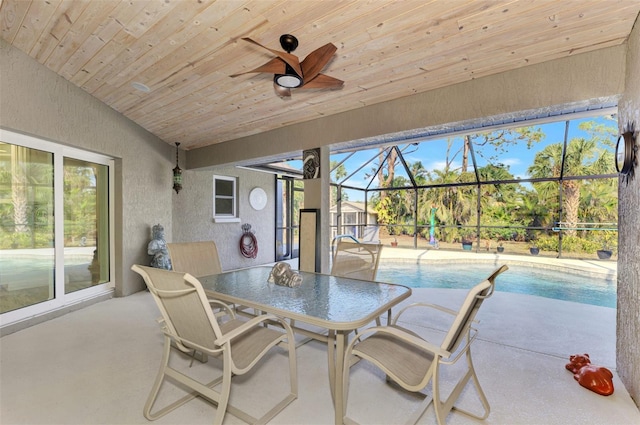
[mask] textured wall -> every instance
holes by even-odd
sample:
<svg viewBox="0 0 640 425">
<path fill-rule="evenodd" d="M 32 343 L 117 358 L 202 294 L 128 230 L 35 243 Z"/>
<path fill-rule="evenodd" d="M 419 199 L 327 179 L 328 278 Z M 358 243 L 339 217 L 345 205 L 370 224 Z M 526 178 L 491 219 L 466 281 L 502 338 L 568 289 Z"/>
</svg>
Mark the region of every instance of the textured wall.
<svg viewBox="0 0 640 425">
<path fill-rule="evenodd" d="M 139 291 L 145 286 L 139 276 L 129 269 L 133 263 L 148 264 L 149 258 L 145 250 L 151 236 L 150 226 L 159 222 L 164 225 L 167 235 L 171 237 L 171 171 L 175 155 L 171 147 L 96 99 L 47 69 L 25 54 L 0 40 L 0 125 L 4 128 L 29 134 L 37 137 L 103 154 L 116 159 L 115 218 L 115 277 L 116 295 L 123 296 Z"/>
<path fill-rule="evenodd" d="M 183 172 L 183 190 L 174 198 L 173 213 L 173 237 L 166 240 L 170 242 L 180 242 L 213 240 L 217 246 L 223 270 L 227 270 L 274 262 L 275 218 L 275 179 L 274 175 L 233 167 L 219 167 L 214 169 Z M 238 193 L 240 222 L 228 223 L 213 223 L 213 174 L 218 175 L 238 177 Z M 242 256 L 239 247 L 239 242 L 243 233 L 241 225 L 246 223 L 251 224 L 258 242 L 258 255 L 256 259 L 249 259 Z M 269 197 L 264 210 L 256 211 L 249 205 L 249 192 L 256 187 L 262 187 Z"/>
<path fill-rule="evenodd" d="M 636 404 L 640 407 L 640 207 L 640 166 L 636 166 L 634 179 L 619 185 L 619 249 L 618 258 L 617 365 L 618 373 Z M 628 50 L 626 66 L 626 84 L 624 94 L 619 104 L 619 123 L 621 132 L 630 123 L 635 123 L 636 135 L 636 146 L 640 146 L 640 64 L 640 21 L 636 21 L 628 43 Z"/>
</svg>

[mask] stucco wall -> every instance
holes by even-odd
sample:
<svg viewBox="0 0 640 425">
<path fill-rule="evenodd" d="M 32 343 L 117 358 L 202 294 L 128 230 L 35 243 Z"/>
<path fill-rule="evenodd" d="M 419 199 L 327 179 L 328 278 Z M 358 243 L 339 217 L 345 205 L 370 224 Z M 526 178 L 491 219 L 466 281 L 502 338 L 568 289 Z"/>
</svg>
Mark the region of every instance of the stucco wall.
<svg viewBox="0 0 640 425">
<path fill-rule="evenodd" d="M 216 244 L 223 270 L 241 268 L 275 261 L 274 245 L 275 235 L 275 177 L 269 174 L 229 166 L 205 170 L 183 172 L 183 190 L 174 198 L 173 213 L 173 235 L 169 242 L 179 242 L 213 240 Z M 213 175 L 237 177 L 238 203 L 240 222 L 228 223 L 214 223 L 213 218 Z M 243 233 L 241 225 L 246 223 L 250 224 L 258 242 L 258 256 L 254 259 L 242 257 L 238 243 Z M 249 192 L 256 187 L 262 187 L 267 194 L 267 204 L 263 210 L 257 211 L 249 205 Z"/>
<path fill-rule="evenodd" d="M 634 401 L 640 407 L 640 211 L 640 167 L 636 166 L 635 177 L 626 184 L 621 182 L 619 186 L 619 242 L 618 265 L 617 356 L 617 371 Z M 626 65 L 626 82 L 624 95 L 619 103 L 619 125 L 622 132 L 629 123 L 635 123 L 636 146 L 640 146 L 640 64 L 640 21 L 636 21 L 628 43 L 628 51 Z"/>
<path fill-rule="evenodd" d="M 57 75 L 20 51 L 0 39 L 0 127 L 21 132 L 41 138 L 103 154 L 116 159 L 115 218 L 115 278 L 116 296 L 125 296 L 140 290 L 145 286 L 139 276 L 129 269 L 133 263 L 149 264 L 149 257 L 146 253 L 146 248 L 151 236 L 150 227 L 156 223 L 163 223 L 167 236 L 171 238 L 171 215 L 172 209 L 171 170 L 174 166 L 175 153 L 171 147 L 115 111 Z"/>
</svg>

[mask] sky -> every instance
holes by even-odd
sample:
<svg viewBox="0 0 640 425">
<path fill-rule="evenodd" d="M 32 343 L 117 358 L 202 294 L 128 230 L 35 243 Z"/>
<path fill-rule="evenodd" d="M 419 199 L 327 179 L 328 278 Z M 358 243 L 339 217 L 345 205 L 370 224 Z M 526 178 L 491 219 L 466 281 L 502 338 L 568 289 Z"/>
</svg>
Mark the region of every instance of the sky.
<svg viewBox="0 0 640 425">
<path fill-rule="evenodd" d="M 475 148 L 478 167 L 488 164 L 486 158 L 493 156 L 492 163 L 503 163 L 516 178 L 528 179 L 527 168 L 532 164 L 536 154 L 550 144 L 563 142 L 565 130 L 566 120 L 533 126 L 544 132 L 544 137 L 528 150 L 526 143 L 522 142 L 508 146 L 506 152 L 496 152 L 495 148 L 490 146 L 479 146 Z M 426 170 L 443 169 L 447 155 L 447 140 L 445 138 L 428 141 L 414 145 L 398 145 L 403 151 L 404 158 L 409 164 L 420 160 Z M 617 133 L 617 122 L 609 117 L 590 117 L 570 121 L 568 135 L 569 142 L 575 138 L 590 138 L 590 134 L 578 128 L 580 123 L 591 121 L 611 127 Z M 343 163 L 349 175 L 354 172 L 363 164 L 378 153 L 377 148 L 358 152 Z M 375 160 L 367 165 L 344 183 L 356 187 L 366 187 L 372 179 L 366 176 L 373 174 L 374 163 L 376 167 L 379 161 Z M 450 156 L 451 168 L 459 168 L 461 164 L 461 154 L 453 155 L 463 147 L 463 137 L 456 137 L 451 139 Z M 348 191 L 349 200 L 356 201 L 364 201 L 364 194 L 360 191 Z M 395 166 L 396 176 L 408 177 L 401 167 Z M 331 155 L 331 161 L 340 161 L 345 158 L 346 154 Z M 615 136 L 611 136 L 610 140 L 614 149 L 616 140 Z M 374 181 L 370 187 L 376 187 L 378 181 Z"/>
</svg>

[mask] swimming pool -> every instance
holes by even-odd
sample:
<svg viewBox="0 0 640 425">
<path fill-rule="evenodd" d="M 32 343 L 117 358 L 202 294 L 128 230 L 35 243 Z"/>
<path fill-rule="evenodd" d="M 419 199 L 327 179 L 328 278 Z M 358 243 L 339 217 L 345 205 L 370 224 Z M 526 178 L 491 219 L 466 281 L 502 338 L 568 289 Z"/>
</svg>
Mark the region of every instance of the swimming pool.
<svg viewBox="0 0 640 425">
<path fill-rule="evenodd" d="M 498 277 L 496 281 L 496 290 L 501 291 L 533 295 L 562 300 L 607 307 L 616 308 L 616 280 L 573 274 L 557 270 L 551 270 L 518 265 L 509 265 L 509 270 Z M 415 288 L 447 288 L 468 289 L 490 274 L 497 267 L 493 264 L 473 263 L 419 263 L 398 263 L 381 263 L 378 269 L 377 280 L 384 282 L 396 283 Z"/>
</svg>

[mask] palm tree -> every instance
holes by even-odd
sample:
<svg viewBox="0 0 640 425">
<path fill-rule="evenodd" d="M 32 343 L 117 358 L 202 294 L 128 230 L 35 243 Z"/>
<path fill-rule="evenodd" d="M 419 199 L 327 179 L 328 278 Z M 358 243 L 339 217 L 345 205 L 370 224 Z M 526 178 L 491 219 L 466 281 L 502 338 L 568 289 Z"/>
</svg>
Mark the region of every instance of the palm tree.
<svg viewBox="0 0 640 425">
<path fill-rule="evenodd" d="M 579 176 L 600 174 L 606 172 L 608 168 L 607 162 L 610 158 L 606 151 L 598 150 L 595 139 L 588 140 L 581 138 L 571 139 L 564 156 L 564 172 L 562 173 L 563 144 L 558 143 L 547 146 L 535 156 L 533 165 L 529 167 L 528 172 L 534 178 Z M 563 208 L 565 215 L 565 223 L 568 228 L 567 235 L 575 235 L 579 216 L 580 198 L 580 190 L 583 180 L 561 179 L 561 185 L 563 196 Z M 549 186 L 537 185 L 544 188 Z"/>
</svg>

